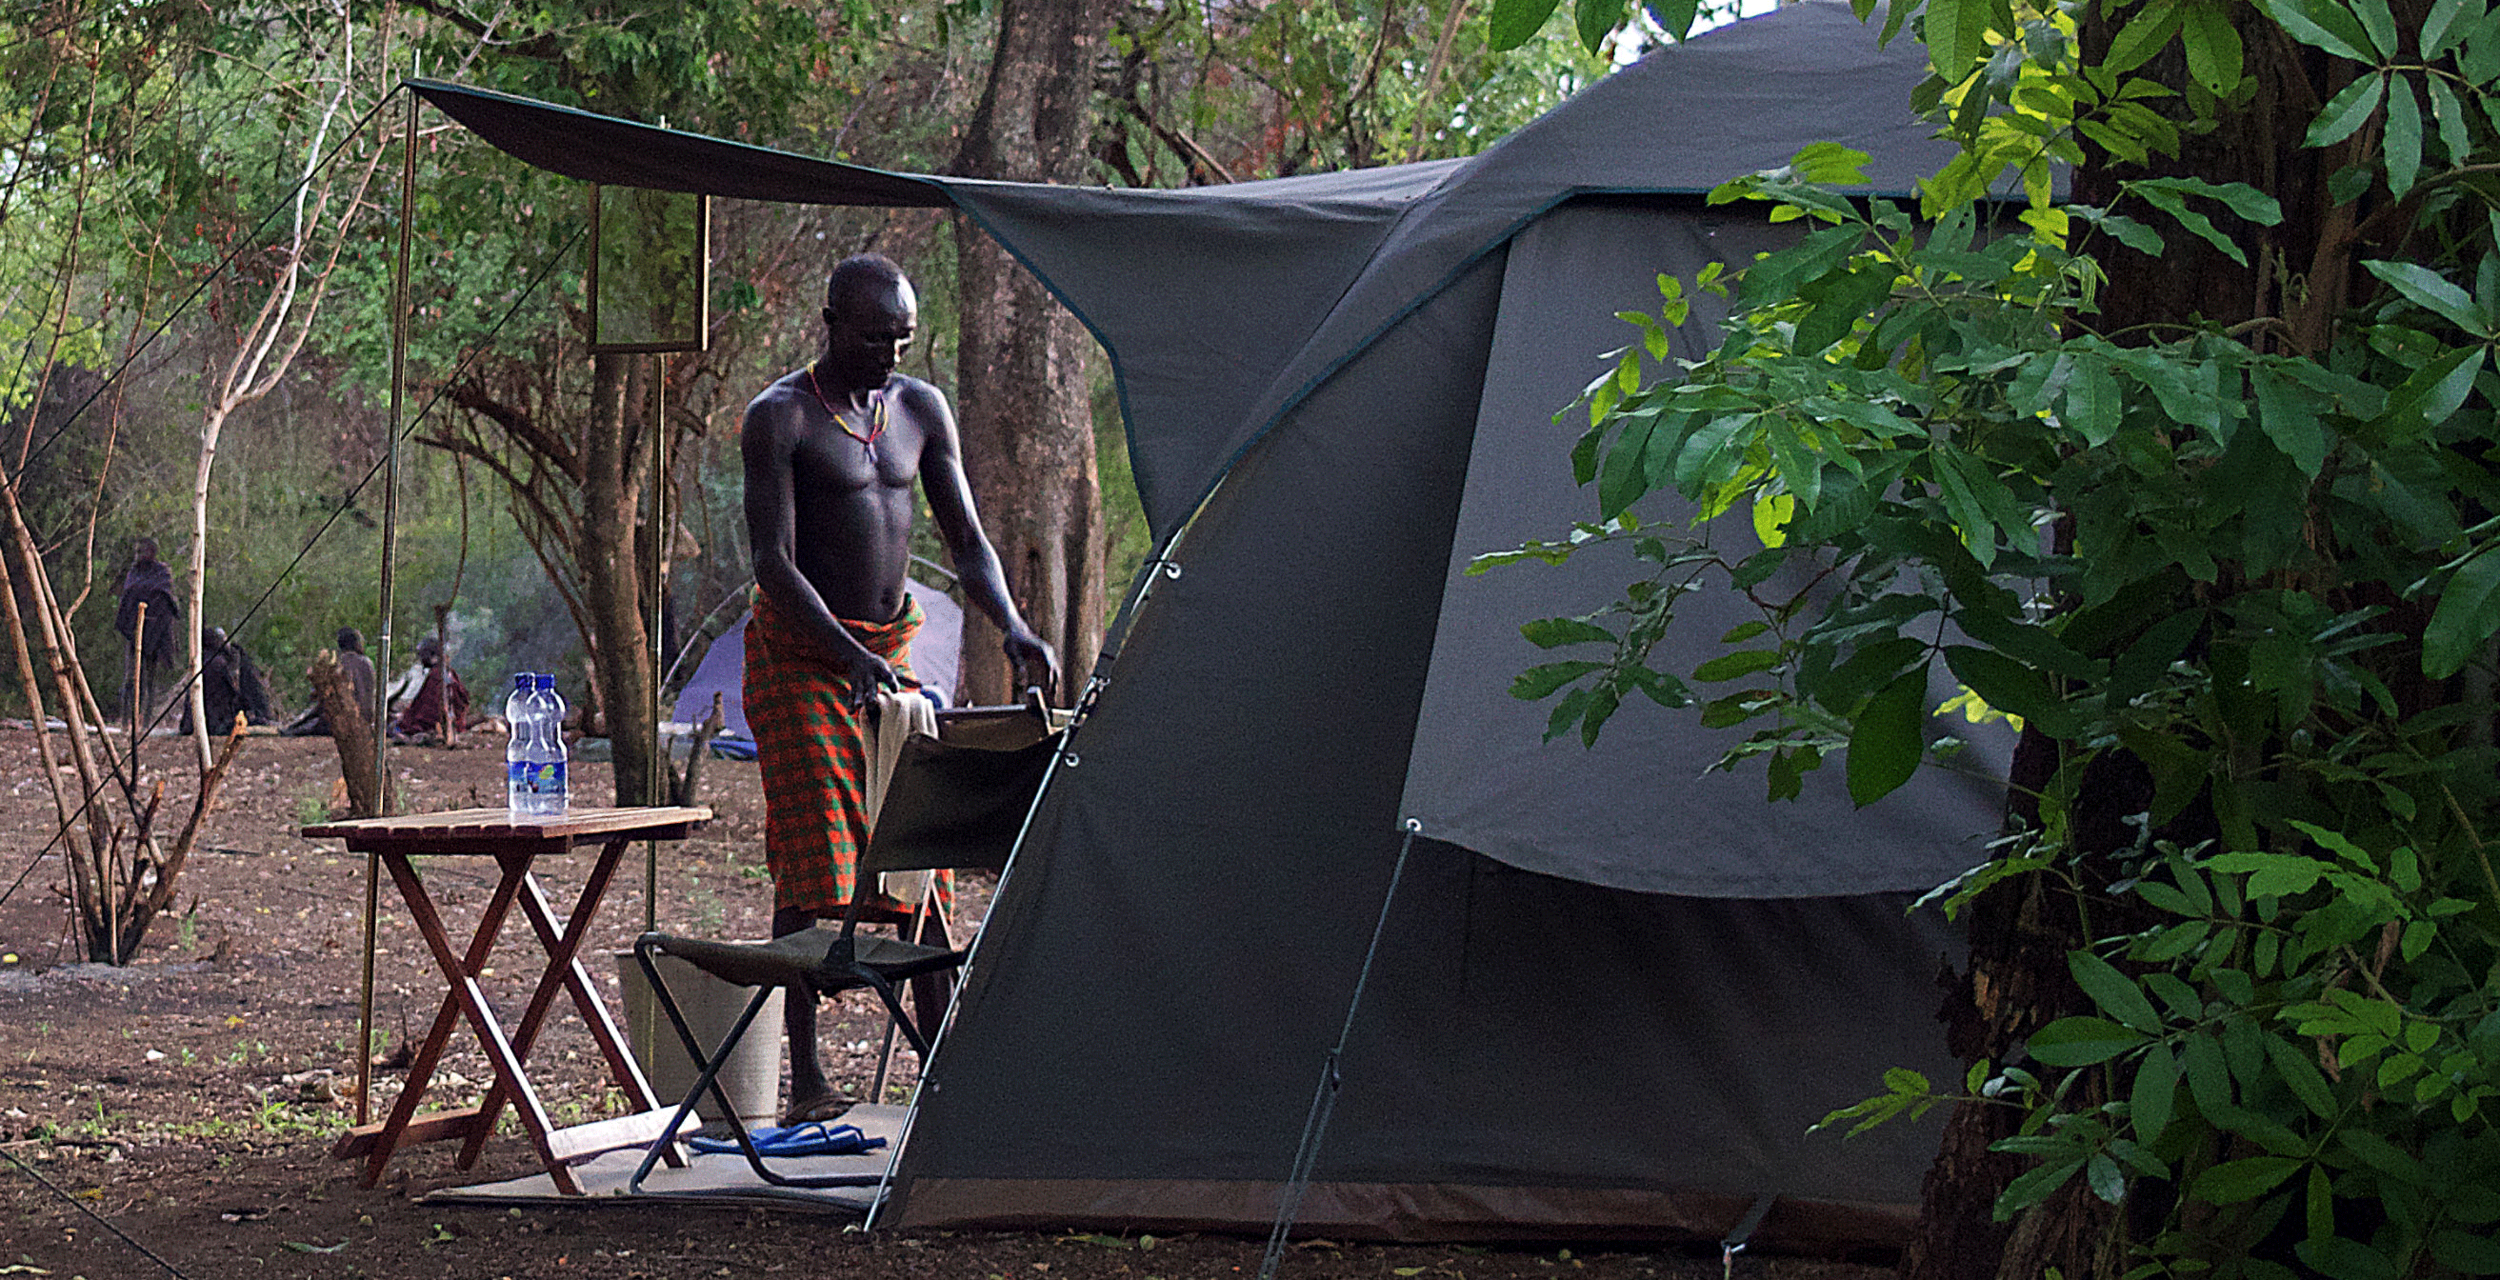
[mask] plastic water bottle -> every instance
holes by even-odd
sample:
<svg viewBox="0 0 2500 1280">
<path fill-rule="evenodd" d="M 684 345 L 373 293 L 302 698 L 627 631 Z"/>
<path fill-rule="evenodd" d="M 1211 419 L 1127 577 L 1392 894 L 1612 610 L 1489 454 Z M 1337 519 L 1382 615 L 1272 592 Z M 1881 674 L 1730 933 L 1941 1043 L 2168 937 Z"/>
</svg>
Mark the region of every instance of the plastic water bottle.
<svg viewBox="0 0 2500 1280">
<path fill-rule="evenodd" d="M 536 685 L 534 672 L 513 675 L 513 685 L 503 711 L 509 728 L 506 756 L 507 764 L 507 804 L 514 817 L 533 813 L 533 779 L 529 761 L 532 740 L 538 731 L 533 719 L 537 712 L 534 696 Z"/>
<path fill-rule="evenodd" d="M 532 812 L 541 816 L 561 817 L 568 811 L 567 749 L 561 732 L 567 706 L 556 687 L 555 675 L 543 672 L 535 677 L 535 692 L 531 699 L 535 733 L 531 742 Z"/>
</svg>

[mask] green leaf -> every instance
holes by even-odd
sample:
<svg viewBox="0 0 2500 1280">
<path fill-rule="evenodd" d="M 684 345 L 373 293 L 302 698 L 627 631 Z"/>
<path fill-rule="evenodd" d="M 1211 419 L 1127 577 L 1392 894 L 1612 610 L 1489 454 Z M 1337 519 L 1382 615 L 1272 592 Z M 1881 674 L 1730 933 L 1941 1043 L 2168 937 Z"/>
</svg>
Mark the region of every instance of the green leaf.
<svg viewBox="0 0 2500 1280">
<path fill-rule="evenodd" d="M 2064 411 L 2066 423 L 2082 434 L 2087 444 L 2097 447 L 2106 443 L 2115 436 L 2122 422 L 2124 404 L 2118 382 L 2106 360 L 2080 355 L 2075 362 L 2074 374 L 2065 391 Z"/>
<path fill-rule="evenodd" d="M 2151 689 L 2203 627 L 2206 615 L 2202 609 L 2188 609 L 2172 615 L 2148 629 L 2113 663 L 2109 697 L 2115 702 L 2123 702 Z"/>
<path fill-rule="evenodd" d="M 2298 41 L 2351 61 L 2368 64 L 2376 61 L 2362 50 L 2367 39 L 2349 14 L 2330 0 L 2261 0 L 2260 7 Z M 2324 145 L 2314 141 L 2309 145 Z"/>
<path fill-rule="evenodd" d="M 2311 1269 L 2331 1280 L 2398 1280 L 2403 1273 L 2384 1255 L 2362 1242 L 2341 1236 L 2328 1236 L 2304 1241 L 2295 1246 L 2295 1255 Z"/>
<path fill-rule="evenodd" d="M 2458 26 L 2455 19 L 2465 11 L 2467 0 L 2434 0 L 2427 14 L 2419 36 L 2418 47 L 2425 59 L 2434 60 L 2441 56 L 2451 39 L 2461 39 L 2472 25 Z"/>
<path fill-rule="evenodd" d="M 2409 79 L 2399 75 L 2390 75 L 2383 141 L 2383 163 L 2391 194 L 2401 197 L 2410 191 L 2419 174 L 2422 160 L 2422 125 L 2420 108 Z"/>
<path fill-rule="evenodd" d="M 2488 546 L 2468 559 L 2447 582 L 2423 637 L 2422 672 L 2435 680 L 2454 675 L 2495 631 L 2500 631 L 2500 551 Z"/>
<path fill-rule="evenodd" d="M 2336 1130 L 2337 1140 L 2348 1150 L 2375 1169 L 2397 1180 L 2417 1186 L 2432 1186 L 2436 1180 L 2429 1168 L 2413 1155 L 2399 1148 L 2382 1135 L 2364 1128 L 2346 1127 Z"/>
<path fill-rule="evenodd" d="M 2373 425 L 2395 436 L 2410 437 L 2446 422 L 2470 393 L 2485 356 L 2482 345 L 2457 347 L 2422 365 L 2389 398 L 2387 406 Z"/>
<path fill-rule="evenodd" d="M 2183 5 L 2180 0 L 2155 0 L 2132 17 L 2111 40 L 2110 49 L 2103 59 L 2103 65 L 2110 73 L 2122 75 L 2137 68 L 2163 49 L 2181 29 Z M 2197 55 L 2191 45 L 2190 56 L 2192 63 Z"/>
<path fill-rule="evenodd" d="M 1823 186 L 1863 185 L 1869 181 L 1864 170 L 1871 158 L 1869 153 L 1826 141 L 1811 143 L 1800 149 L 1789 162 L 1789 168 L 1805 182 Z"/>
<path fill-rule="evenodd" d="M 2026 1047 L 2031 1057 L 2046 1065 L 2064 1067 L 2086 1066 L 2107 1061 L 2147 1041 L 2147 1036 L 2103 1018 L 2077 1016 L 2059 1019 L 2033 1033 Z"/>
<path fill-rule="evenodd" d="M 1645 6 L 1652 17 L 1667 34 L 1677 41 L 1683 41 L 1689 34 L 1702 0 L 1645 0 Z"/>
<path fill-rule="evenodd" d="M 1915 772 L 1924 750 L 1922 730 L 1926 714 L 1926 673 L 1923 665 L 1894 679 L 1870 699 L 1853 724 L 1849 739 L 1846 766 L 1847 786 L 1854 803 L 1862 808 L 1902 786 Z"/>
<path fill-rule="evenodd" d="M 2083 1167 L 2084 1159 L 2072 1159 L 2046 1163 L 2019 1176 L 2008 1184 L 1995 1203 L 1992 1214 L 1999 1221 L 2007 1221 L 2021 1211 L 2038 1205 Z"/>
<path fill-rule="evenodd" d="M 2289 1178 L 2301 1168 L 2304 1162 L 2290 1157 L 2268 1155 L 2244 1158 L 2213 1166 L 2197 1177 L 2191 1188 L 2191 1195 L 2214 1204 L 2241 1203 L 2263 1195 Z"/>
<path fill-rule="evenodd" d="M 2243 74 L 2244 52 L 2241 38 L 2231 21 L 2227 5 L 2209 0 L 2191 0 L 2182 9 L 2182 37 L 2191 76 L 2212 92 L 2222 96 L 2236 89 Z"/>
<path fill-rule="evenodd" d="M 2322 469 L 2331 441 L 2316 408 L 2299 384 L 2281 375 L 2266 363 L 2251 364 L 2250 381 L 2258 407 L 2260 426 L 2269 441 L 2294 462 L 2303 475 L 2314 479 Z"/>
<path fill-rule="evenodd" d="M 2464 106 L 2444 79 L 2432 75 L 2425 82 L 2441 148 L 2452 164 L 2462 165 L 2468 162 L 2472 147 L 2471 131 Z"/>
<path fill-rule="evenodd" d="M 2096 1197 L 2111 1205 L 2119 1204 L 2124 1198 L 2126 1187 L 2124 1176 L 2115 1161 L 2104 1153 L 2095 1153 L 2086 1163 L 2086 1177 L 2089 1188 Z"/>
<path fill-rule="evenodd" d="M 2312 148 L 2325 147 L 2344 140 L 2360 129 L 2377 109 L 2385 93 L 2387 76 L 2381 74 L 2360 77 L 2336 94 L 2313 120 L 2303 143 Z"/>
<path fill-rule="evenodd" d="M 2229 1072 L 2219 1040 L 2207 1032 L 2189 1036 L 2182 1049 L 2182 1063 L 2192 1096 L 2199 1111 L 2211 1118 L 2233 1109 L 2233 1095 Z"/>
<path fill-rule="evenodd" d="M 1524 45 L 1537 34 L 1556 7 L 1558 0 L 1495 0 L 1490 17 L 1491 48 L 1496 52 L 1506 51 Z"/>
<path fill-rule="evenodd" d="M 2155 1043 L 2138 1065 L 2131 1087 L 2130 1110 L 2135 1140 L 2146 1147 L 2154 1144 L 2168 1126 L 2175 1111 L 2176 1094 L 2181 1080 L 2181 1067 L 2168 1046 Z"/>
<path fill-rule="evenodd" d="M 1575 16 L 1577 32 L 1584 47 L 1593 55 L 1600 51 L 1608 34 L 1621 22 L 1624 12 L 1624 0 L 1575 0 Z"/>
<path fill-rule="evenodd" d="M 2436 1233 L 2431 1237 L 2430 1250 L 2433 1258 L 2441 1265 L 2467 1275 L 2500 1275 L 2500 1243 L 2487 1235 L 2449 1228 Z"/>
<path fill-rule="evenodd" d="M 2382 58 L 2394 58 L 2399 50 L 2398 33 L 2394 17 L 2386 0 L 2351 0 L 2351 10 L 2365 31 L 2372 46 Z M 2334 0 L 2318 0 L 2322 4 L 2332 4 Z"/>
<path fill-rule="evenodd" d="M 1621 435 L 1606 453 L 1598 478 L 1600 517 L 1612 520 L 1649 491 L 1646 456 L 1651 439 L 1657 432 L 1657 418 L 1634 417 L 1628 420 Z"/>
<path fill-rule="evenodd" d="M 2134 184 L 2135 193 L 2167 213 L 2182 226 L 2206 241 L 2241 265 L 2246 265 L 2245 253 L 2233 238 L 2225 234 L 2204 214 L 2187 206 L 2182 187 L 2175 181 L 2143 180 Z"/>
<path fill-rule="evenodd" d="M 1537 666 L 1516 677 L 1510 689 L 1511 696 L 1524 701 L 1538 700 L 1547 697 L 1572 682 L 1593 672 L 1605 669 L 1606 664 L 1592 661 L 1574 661 Z"/>
<path fill-rule="evenodd" d="M 2278 1076 L 2282 1078 L 2305 1107 L 2321 1119 L 2333 1120 L 2338 1112 L 2332 1092 L 2305 1045 L 2296 1045 L 2277 1036 L 2269 1035 L 2264 1040 L 2265 1048 Z"/>
<path fill-rule="evenodd" d="M 1612 632 L 1582 619 L 1564 618 L 1548 618 L 1523 624 L 1520 629 L 1523 637 L 1542 649 L 1553 649 L 1567 644 L 1588 643 L 1615 643 L 1618 639 Z"/>
<path fill-rule="evenodd" d="M 1830 273 L 1800 288 L 1797 296 L 1813 306 L 1795 325 L 1792 350 L 1801 355 L 1819 353 L 1848 335 L 1857 322 L 1888 298 L 1898 277 L 1890 266 L 1878 265 Z"/>
<path fill-rule="evenodd" d="M 1722 682 L 1778 667 L 1785 661 L 1784 655 L 1774 650 L 1742 650 L 1719 655 L 1705 662 L 1694 670 L 1692 679 L 1706 683 Z"/>
<path fill-rule="evenodd" d="M 1970 73 L 1972 66 L 1986 51 L 1985 39 L 1997 0 L 1929 0 L 1925 7 L 1924 37 L 1930 49 L 1931 63 L 1948 83 L 1958 82 Z"/>
<path fill-rule="evenodd" d="M 2080 728 L 2077 718 L 2038 672 L 2000 653 L 1970 646 L 1948 646 L 1942 652 L 1955 676 L 1991 706 L 2037 723 L 2043 732 L 2060 739 L 2072 737 Z"/>
<path fill-rule="evenodd" d="M 2466 291 L 2428 268 L 2417 263 L 2368 259 L 2362 265 L 2372 274 L 2418 305 L 2432 311 L 2472 334 L 2486 336 L 2492 328 L 2492 320 Z"/>
<path fill-rule="evenodd" d="M 2075 950 L 2068 953 L 2068 967 L 2079 986 L 2103 1012 L 2113 1016 L 2130 1029 L 2148 1034 L 2157 1034 L 2162 1026 L 2160 1017 L 2151 1002 L 2135 982 L 2097 954 L 2084 950 Z"/>
</svg>

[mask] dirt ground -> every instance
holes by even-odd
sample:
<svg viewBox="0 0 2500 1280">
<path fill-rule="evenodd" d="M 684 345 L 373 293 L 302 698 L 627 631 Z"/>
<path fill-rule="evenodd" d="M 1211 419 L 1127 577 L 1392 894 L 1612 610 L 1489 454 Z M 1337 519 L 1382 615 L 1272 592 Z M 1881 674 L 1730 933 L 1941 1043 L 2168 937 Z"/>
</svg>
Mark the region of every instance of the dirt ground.
<svg viewBox="0 0 2500 1280">
<path fill-rule="evenodd" d="M 180 914 L 157 923 L 136 961 L 121 968 L 74 963 L 58 888 L 65 870 L 47 847 L 56 823 L 30 731 L 0 728 L 0 1271 L 0 1277 L 555 1277 L 618 1280 L 754 1275 L 1077 1280 L 1227 1278 L 1257 1273 L 1261 1242 L 1220 1236 L 1116 1237 L 1085 1233 L 864 1235 L 822 1215 L 598 1205 L 531 1211 L 419 1204 L 424 1192 L 534 1172 L 534 1156 L 518 1133 L 493 1140 L 478 1169 L 452 1168 L 453 1143 L 408 1150 L 373 1189 L 328 1151 L 352 1119 L 365 863 L 295 830 L 326 815 L 339 770 L 330 739 L 249 739 L 180 883 Z M 710 761 L 704 796 L 717 820 L 661 857 L 660 926 L 710 936 L 761 936 L 771 901 L 761 857 L 761 795 L 753 765 Z M 1310 1241 L 1297 1246 L 1279 1273 L 1294 1280 L 1722 1277 L 1717 1251 L 1383 1246 Z M 431 1023 L 442 985 L 386 884 L 379 936 L 375 1016 L 383 1059 Z M 500 739 L 459 750 L 398 748 L 392 758 L 413 809 L 439 810 L 501 803 Z M 587 1036 L 567 1010 L 531 1055 L 531 1075 L 559 1122 L 598 1117 L 611 1100 Z M 860 993 L 828 1013 L 828 1068 L 856 1096 L 869 1090 L 882 1023 Z M 593 929 L 604 953 L 625 945 L 645 921 L 643 870 L 631 856 Z M 443 858 L 426 869 L 458 937 L 493 883 L 486 871 Z M 1890 1272 L 1834 1262 L 1747 1256 L 1735 1263 L 1736 1277 L 1865 1280 Z M 427 1104 L 473 1102 L 491 1072 L 464 1030 Z M 167 784 L 166 813 L 188 813 L 187 741 L 150 740 L 143 763 Z M 540 865 L 551 899 L 569 905 L 588 855 Z M 576 765 L 578 795 L 602 803 L 610 785 L 603 765 Z M 394 1098 L 405 1070 L 375 1072 L 375 1116 Z M 888 1091 L 900 1101 L 914 1076 L 904 1050 Z M 489 995 L 507 1003 L 527 990 L 510 976 Z M 591 968 L 613 994 L 616 969 L 604 955 Z M 522 968 L 526 943 L 497 953 Z"/>
</svg>

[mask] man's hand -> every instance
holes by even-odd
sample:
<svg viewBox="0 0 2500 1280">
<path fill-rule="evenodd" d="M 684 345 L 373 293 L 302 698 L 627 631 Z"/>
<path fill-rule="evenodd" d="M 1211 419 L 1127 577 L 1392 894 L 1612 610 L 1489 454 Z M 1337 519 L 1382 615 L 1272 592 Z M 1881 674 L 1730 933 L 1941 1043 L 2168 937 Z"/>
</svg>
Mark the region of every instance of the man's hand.
<svg viewBox="0 0 2500 1280">
<path fill-rule="evenodd" d="M 1006 634 L 1003 648 L 1020 684 L 1038 684 L 1054 697 L 1060 685 L 1060 670 L 1054 653 L 1050 646 L 1028 631 L 1019 629 Z M 1037 681 L 1032 677 L 1037 670 L 1045 676 Z"/>
<path fill-rule="evenodd" d="M 901 681 L 889 663 L 881 657 L 863 650 L 848 660 L 848 701 L 853 710 L 864 710 L 872 704 L 880 688 L 901 688 Z"/>
</svg>

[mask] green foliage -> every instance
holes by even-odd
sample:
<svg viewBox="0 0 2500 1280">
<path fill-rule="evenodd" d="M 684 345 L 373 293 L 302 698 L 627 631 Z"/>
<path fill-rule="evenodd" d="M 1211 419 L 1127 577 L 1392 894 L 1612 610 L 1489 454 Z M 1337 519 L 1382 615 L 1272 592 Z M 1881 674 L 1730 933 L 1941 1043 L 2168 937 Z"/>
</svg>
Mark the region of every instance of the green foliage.
<svg viewBox="0 0 2500 1280">
<path fill-rule="evenodd" d="M 1703 725 L 1751 729 L 1726 764 L 1762 759 L 1775 799 L 1838 752 L 1852 799 L 1870 804 L 1945 757 L 1924 703 L 1930 677 L 1949 676 L 1976 713 L 2017 717 L 2055 745 L 2037 822 L 1942 896 L 1951 911 L 1988 886 L 2043 875 L 2084 923 L 2066 975 L 2094 1010 L 2039 1026 L 2014 1062 L 1979 1065 L 1956 1099 L 2019 1108 L 2023 1127 L 1998 1149 L 2037 1160 L 1997 1198 L 2000 1216 L 2040 1211 L 2071 1182 L 2159 1228 L 2125 1240 L 2149 1274 L 2385 1276 L 2500 1273 L 2500 886 L 2486 842 L 2500 811 L 2492 690 L 2500 622 L 2500 197 L 2486 175 L 2500 141 L 2500 12 L 2481 0 L 2440 0 L 2402 23 L 2384 0 L 2269 0 L 2257 11 L 2199 0 L 2115 4 L 2093 61 L 2067 12 L 1987 0 L 1895 5 L 1884 21 L 1923 38 L 1936 74 L 1919 94 L 1962 151 L 1921 189 L 1919 209 L 1832 194 L 1863 159 L 1826 144 L 1718 189 L 1714 203 L 1755 202 L 1800 233 L 1789 247 L 1690 281 L 1662 281 L 1661 307 L 1584 396 L 1588 429 L 1571 456 L 1597 512 L 1565 538 L 1482 558 L 1476 567 L 1627 551 L 1641 576 L 1610 606 L 1522 629 L 1555 658 L 1521 676 L 1513 694 L 1555 701 L 1549 733 L 1595 738 L 1632 688 L 1736 686 L 1695 702 Z M 2298 248 L 2311 273 L 2244 324 L 2181 316 L 2109 326 L 2102 296 L 2120 273 L 2211 256 L 2237 263 L 2286 216 L 2271 191 L 2178 173 L 2182 137 L 2229 129 L 2260 90 L 2251 67 L 2301 50 L 2349 87 L 2321 95 L 2305 143 L 2327 153 L 2325 202 L 2371 235 Z M 1677 602 L 1695 591 L 1734 589 L 1759 610 L 1705 661 L 1665 669 Z M 1726 291 L 1734 305 L 1717 350 L 1658 379 L 1643 376 L 1697 288 Z M 2096 764 L 2140 774 L 2146 795 L 2130 849 L 2081 848 L 2080 818 L 2112 803 L 2085 783 Z M 1913 1115 L 1945 1097 L 1905 1073 L 1826 1124 Z M 2059 165 L 2104 165 L 2100 204 L 2058 200 Z M 2290 1258 L 2250 1251 L 2281 1223 L 2298 1242 Z"/>
<path fill-rule="evenodd" d="M 1183 0 L 1128 9 L 1110 37 L 1121 68 L 1098 94 L 1096 154 L 1104 158 L 1104 179 L 1132 187 L 1197 184 L 1474 154 L 1604 73 L 1609 64 L 1557 29 L 1514 48 L 1503 45 L 1467 0 L 1351 0 L 1343 4 L 1242 6 Z"/>
</svg>

